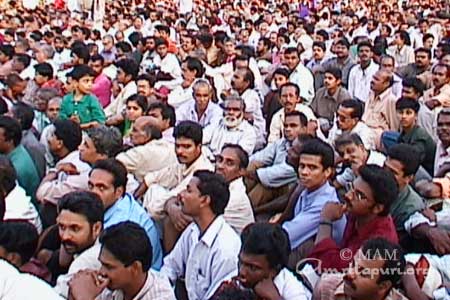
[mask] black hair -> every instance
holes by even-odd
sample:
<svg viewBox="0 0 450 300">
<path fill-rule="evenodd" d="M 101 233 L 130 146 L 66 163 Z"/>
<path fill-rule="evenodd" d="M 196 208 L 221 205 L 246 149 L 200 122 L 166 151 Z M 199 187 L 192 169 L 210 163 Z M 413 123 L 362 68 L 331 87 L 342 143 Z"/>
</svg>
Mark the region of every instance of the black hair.
<svg viewBox="0 0 450 300">
<path fill-rule="evenodd" d="M 258 40 L 261 41 L 262 41 L 265 47 L 266 45 L 268 49 L 270 49 L 272 45 L 272 43 L 269 38 L 263 37 L 262 37 Z"/>
<path fill-rule="evenodd" d="M 162 31 L 168 34 L 170 34 L 170 30 L 169 26 L 163 25 L 156 25 L 155 28 L 157 31 Z"/>
<path fill-rule="evenodd" d="M 281 94 L 282 90 L 287 87 L 293 87 L 298 98 L 299 96 L 300 98 L 300 89 L 298 85 L 292 82 L 288 82 L 284 84 L 279 88 L 279 92 L 281 96 Z"/>
<path fill-rule="evenodd" d="M 190 139 L 193 141 L 195 145 L 201 145 L 203 137 L 202 125 L 192 121 L 181 121 L 174 129 L 173 133 L 173 137 L 176 139 L 181 138 L 185 138 Z"/>
<path fill-rule="evenodd" d="M 378 281 L 378 283 L 385 281 L 390 281 L 393 287 L 399 285 L 405 270 L 406 262 L 402 248 L 398 245 L 391 242 L 383 238 L 374 238 L 365 242 L 362 246 L 362 252 L 366 258 L 371 260 L 378 259 L 384 262 Z"/>
<path fill-rule="evenodd" d="M 59 200 L 58 205 L 58 210 L 59 214 L 62 210 L 67 210 L 71 212 L 76 214 L 83 215 L 91 225 L 99 222 L 103 223 L 104 213 L 104 206 L 102 201 L 99 196 L 94 193 L 87 191 L 74 191 L 66 194 Z"/>
<path fill-rule="evenodd" d="M 142 37 L 142 34 L 138 32 L 135 31 L 129 35 L 128 39 L 132 45 L 133 47 L 137 47 L 138 44 Z M 126 51 L 129 52 L 131 51 Z"/>
<path fill-rule="evenodd" d="M 397 101 L 395 105 L 397 111 L 407 109 L 413 109 L 417 116 L 417 114 L 420 108 L 420 106 L 419 102 L 415 100 L 410 98 L 403 97 L 398 100 Z"/>
<path fill-rule="evenodd" d="M 329 35 L 327 31 L 323 29 L 319 29 L 321 30 L 318 30 L 316 34 L 322 36 L 325 41 L 329 39 Z M 314 47 L 314 44 L 313 45 Z"/>
<path fill-rule="evenodd" d="M 345 38 L 341 38 L 334 44 L 336 45 L 340 45 L 346 47 L 348 50 L 350 47 L 351 46 L 349 41 Z"/>
<path fill-rule="evenodd" d="M 0 128 L 3 128 L 4 130 L 5 141 L 9 141 L 12 140 L 14 145 L 14 146 L 18 146 L 20 144 L 22 137 L 22 132 L 20 123 L 15 119 L 11 117 L 7 116 L 0 116 Z"/>
<path fill-rule="evenodd" d="M 21 54 L 15 54 L 14 59 L 23 64 L 26 69 L 30 64 L 31 62 L 31 58 L 30 56 L 26 54 Z"/>
<path fill-rule="evenodd" d="M 0 45 L 0 52 L 4 53 L 3 54 L 11 59 L 14 55 L 15 54 L 14 47 L 12 45 L 2 44 L 4 45 Z"/>
<path fill-rule="evenodd" d="M 341 80 L 342 78 L 342 73 L 341 69 L 334 67 L 330 67 L 325 70 L 325 73 L 329 73 L 330 74 L 337 80 Z"/>
<path fill-rule="evenodd" d="M 324 42 L 316 41 L 314 42 L 313 43 L 312 48 L 317 47 L 321 48 L 323 52 L 324 51 L 325 53 L 326 49 L 326 44 Z"/>
<path fill-rule="evenodd" d="M 89 175 L 96 169 L 102 170 L 107 172 L 114 177 L 113 184 L 115 188 L 123 187 L 123 195 L 126 191 L 127 179 L 127 170 L 121 162 L 114 158 L 107 158 L 109 159 L 100 160 L 94 163 L 91 170 Z"/>
<path fill-rule="evenodd" d="M 244 77 L 243 79 L 248 82 L 249 82 L 249 89 L 254 89 L 255 85 L 255 77 L 252 71 L 247 67 L 248 68 L 240 68 L 240 70 L 243 70 L 245 72 Z"/>
<path fill-rule="evenodd" d="M 67 74 L 67 76 L 68 76 L 74 80 L 78 81 L 84 77 L 86 76 L 95 77 L 95 73 L 93 69 L 87 65 L 85 64 L 80 64 L 82 65 L 77 65 L 73 67 L 72 71 Z"/>
<path fill-rule="evenodd" d="M 402 143 L 391 146 L 388 150 L 388 157 L 392 159 L 398 160 L 403 166 L 403 171 L 405 176 L 414 175 L 420 167 L 420 161 L 419 159 L 420 155 L 416 149 L 416 148 L 409 144 Z"/>
<path fill-rule="evenodd" d="M 69 152 L 75 151 L 81 143 L 82 139 L 82 132 L 79 124 L 72 121 L 72 120 L 67 119 L 65 120 L 56 120 L 53 125 L 55 129 L 54 133 L 58 140 L 62 140 L 63 144 L 67 148 Z"/>
<path fill-rule="evenodd" d="M 138 75 L 139 69 L 139 65 L 132 59 L 121 59 L 115 63 L 116 67 L 121 69 L 125 73 L 128 75 L 131 75 L 133 81 L 134 80 L 135 80 Z"/>
<path fill-rule="evenodd" d="M 407 77 L 402 80 L 402 86 L 404 87 L 413 88 L 418 95 L 421 96 L 426 88 L 425 84 L 419 79 L 415 77 Z"/>
<path fill-rule="evenodd" d="M 87 46 L 82 43 L 81 44 L 77 44 L 77 45 L 72 47 L 71 54 L 72 57 L 75 54 L 78 58 L 83 59 L 83 63 L 85 64 L 88 63 L 90 56 L 89 50 Z"/>
<path fill-rule="evenodd" d="M 210 300 L 255 300 L 257 299 L 256 295 L 253 290 L 249 289 L 243 289 L 236 284 L 231 284 L 233 283 L 228 284 L 226 283 L 222 285 L 221 286 L 213 296 Z"/>
<path fill-rule="evenodd" d="M 54 71 L 52 67 L 49 63 L 42 63 L 35 65 L 34 68 L 37 74 L 39 74 L 42 76 L 47 77 L 50 79 L 54 78 L 53 77 L 53 71 Z"/>
<path fill-rule="evenodd" d="M 118 129 L 114 127 L 109 127 L 103 125 L 93 128 L 89 128 L 86 132 L 87 136 L 91 139 L 93 143 L 97 153 L 105 155 L 109 158 L 115 157 L 122 149 L 123 145 L 122 135 Z"/>
<path fill-rule="evenodd" d="M 281 67 L 282 68 L 278 68 L 274 71 L 273 75 L 279 75 L 283 76 L 287 78 L 289 78 L 290 74 L 289 70 L 287 68 Z"/>
<path fill-rule="evenodd" d="M 245 227 L 241 235 L 241 240 L 242 244 L 241 248 L 241 252 L 252 255 L 265 255 L 271 269 L 274 269 L 278 272 L 287 266 L 289 256 L 291 249 L 290 241 L 287 234 L 281 226 L 277 224 L 265 223 L 254 223 Z"/>
<path fill-rule="evenodd" d="M 314 138 L 304 143 L 302 150 L 300 155 L 305 154 L 319 156 L 321 157 L 321 163 L 324 169 L 330 168 L 334 168 L 334 152 L 331 146 L 320 139 Z"/>
<path fill-rule="evenodd" d="M 146 272 L 150 269 L 153 258 L 153 252 L 151 242 L 144 228 L 134 222 L 126 221 L 111 226 L 111 227 L 105 229 L 100 236 L 99 240 L 102 246 L 102 250 L 105 249 L 109 252 L 126 267 L 137 261 L 141 262 L 143 272 Z"/>
<path fill-rule="evenodd" d="M 196 71 L 196 73 L 195 77 L 198 78 L 202 78 L 205 72 L 205 70 L 201 61 L 197 58 L 191 57 L 187 57 L 184 62 L 186 63 L 187 68 L 191 71 Z"/>
<path fill-rule="evenodd" d="M 225 180 L 223 176 L 214 173 L 210 171 L 204 170 L 198 170 L 194 172 L 193 176 L 199 179 L 198 188 L 202 196 L 210 196 L 210 207 L 214 214 L 219 215 L 223 215 L 225 208 L 228 204 L 230 195 L 229 187 Z"/>
<path fill-rule="evenodd" d="M 339 105 L 345 108 L 352 108 L 353 110 L 351 114 L 352 119 L 353 118 L 357 118 L 359 120 L 361 119 L 364 111 L 363 105 L 360 101 L 353 99 L 349 99 L 345 100 Z"/>
<path fill-rule="evenodd" d="M 150 87 L 153 88 L 155 84 L 156 79 L 155 77 L 148 74 L 142 74 L 138 76 L 137 75 L 136 82 L 143 80 L 147 81 L 148 82 Z"/>
<path fill-rule="evenodd" d="M 293 111 L 285 114 L 285 120 L 288 117 L 293 116 L 297 116 L 299 119 L 302 126 L 302 127 L 306 127 L 308 123 L 307 117 L 301 112 L 297 111 Z"/>
<path fill-rule="evenodd" d="M 132 52 L 132 48 L 131 46 L 128 42 L 122 41 L 117 43 L 116 43 L 115 47 L 119 49 L 124 53 L 127 54 L 125 53 L 130 53 Z"/>
<path fill-rule="evenodd" d="M 406 31 L 402 30 L 398 30 L 394 33 L 397 34 L 399 34 L 401 40 L 402 39 L 406 45 L 411 45 L 411 42 L 409 34 Z"/>
<path fill-rule="evenodd" d="M 359 170 L 361 178 L 369 185 L 371 189 L 375 199 L 374 199 L 377 204 L 381 204 L 385 207 L 379 215 L 383 216 L 387 216 L 389 213 L 391 204 L 396 200 L 399 192 L 397 183 L 393 174 L 389 171 L 385 170 L 381 167 L 373 164 L 369 164 L 361 167 Z"/>
<path fill-rule="evenodd" d="M 337 138 L 334 143 L 336 149 L 341 149 L 339 148 L 350 144 L 354 144 L 358 146 L 364 146 L 364 144 L 360 136 L 356 133 L 344 133 L 337 137 Z"/>
<path fill-rule="evenodd" d="M 370 41 L 365 40 L 359 43 L 358 44 L 357 49 L 358 53 L 362 47 L 366 47 L 370 48 L 371 51 L 373 51 L 373 47 Z"/>
<path fill-rule="evenodd" d="M 296 56 L 299 56 L 298 49 L 295 47 L 287 47 L 284 52 L 284 54 L 290 54 L 294 53 L 298 55 Z"/>
<path fill-rule="evenodd" d="M 7 252 L 12 253 L 18 253 L 21 259 L 22 264 L 27 263 L 33 256 L 36 251 L 38 245 L 39 235 L 36 228 L 31 224 L 27 222 L 23 221 L 15 221 L 13 222 L 6 222 L 0 223 L 0 246 L 4 248 Z"/>
<path fill-rule="evenodd" d="M 136 102 L 138 106 L 142 109 L 144 115 L 148 108 L 148 102 L 146 97 L 138 94 L 134 94 L 132 95 L 126 99 L 126 105 L 127 103 L 132 101 Z"/>
<path fill-rule="evenodd" d="M 161 110 L 161 113 L 163 120 L 169 120 L 169 125 L 170 127 L 174 127 L 176 123 L 176 116 L 175 109 L 171 105 L 160 102 L 155 102 L 150 104 L 148 108 L 147 113 L 155 109 L 157 109 Z"/>
<path fill-rule="evenodd" d="M 11 161 L 8 157 L 4 155 L 0 155 L 0 173 L 3 175 L 0 179 L 1 180 L 0 185 L 2 187 L 2 191 L 0 192 L 4 192 L 7 195 L 15 188 L 16 184 L 17 177 L 17 173 Z"/>
<path fill-rule="evenodd" d="M 18 120 L 21 126 L 22 130 L 28 130 L 32 128 L 35 115 L 32 107 L 22 102 L 17 102 L 19 103 L 14 104 L 11 111 L 12 111 L 13 117 L 17 120 Z"/>
<path fill-rule="evenodd" d="M 99 54 L 96 54 L 90 57 L 90 61 L 94 62 L 96 61 L 100 61 L 102 65 L 104 64 L 104 60 L 103 56 Z"/>
<path fill-rule="evenodd" d="M 428 59 L 431 59 L 432 55 L 432 54 L 431 50 L 423 47 L 419 47 L 421 48 L 418 48 L 414 51 L 415 53 L 416 54 L 420 52 L 422 53 L 426 53 L 428 57 Z"/>
<path fill-rule="evenodd" d="M 168 45 L 168 41 L 164 40 L 166 39 L 160 38 L 155 38 L 155 49 L 159 47 L 161 45 L 169 46 Z"/>
<path fill-rule="evenodd" d="M 249 164 L 249 156 L 247 152 L 241 146 L 237 144 L 232 144 L 228 143 L 224 145 L 221 150 L 223 151 L 225 149 L 230 149 L 234 150 L 239 159 L 239 168 L 242 169 L 247 169 L 247 168 Z"/>
</svg>

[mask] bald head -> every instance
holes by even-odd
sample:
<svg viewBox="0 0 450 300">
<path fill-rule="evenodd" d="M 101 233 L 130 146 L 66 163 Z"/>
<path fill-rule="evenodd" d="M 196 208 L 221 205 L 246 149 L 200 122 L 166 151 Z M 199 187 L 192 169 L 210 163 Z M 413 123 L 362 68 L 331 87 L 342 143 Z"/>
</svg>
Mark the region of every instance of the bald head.
<svg viewBox="0 0 450 300">
<path fill-rule="evenodd" d="M 374 75 L 371 82 L 371 88 L 377 96 L 383 92 L 388 88 L 392 85 L 391 84 L 393 76 L 392 72 L 389 71 L 385 69 L 379 69 Z"/>
<path fill-rule="evenodd" d="M 159 127 L 159 122 L 156 118 L 148 116 L 139 117 L 134 123 L 130 136 L 131 140 L 134 146 L 143 145 L 147 143 L 152 140 L 159 139 L 162 137 L 161 131 Z"/>
</svg>

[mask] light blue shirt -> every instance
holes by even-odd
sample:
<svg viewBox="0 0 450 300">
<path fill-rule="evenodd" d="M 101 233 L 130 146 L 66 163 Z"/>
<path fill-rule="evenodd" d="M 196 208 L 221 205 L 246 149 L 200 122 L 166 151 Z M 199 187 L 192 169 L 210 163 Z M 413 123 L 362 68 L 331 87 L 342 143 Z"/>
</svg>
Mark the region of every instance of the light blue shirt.
<svg viewBox="0 0 450 300">
<path fill-rule="evenodd" d="M 105 229 L 121 222 L 130 221 L 136 223 L 145 229 L 152 245 L 153 254 L 153 258 L 151 267 L 156 270 L 161 270 L 163 256 L 160 241 L 160 237 L 156 226 L 152 219 L 148 214 L 130 194 L 127 193 L 113 205 L 107 209 L 104 215 L 104 227 Z"/>
<path fill-rule="evenodd" d="M 292 249 L 296 248 L 309 239 L 317 234 L 320 220 L 320 216 L 323 206 L 328 202 L 339 202 L 335 188 L 327 182 L 324 185 L 312 192 L 308 192 L 308 190 L 304 190 L 301 194 L 296 204 L 293 219 L 284 223 L 283 227 L 288 233 Z M 345 215 L 339 220 L 334 222 L 332 235 L 334 240 L 339 244 L 342 238 L 346 224 L 346 218 Z"/>
<path fill-rule="evenodd" d="M 193 100 L 190 100 L 179 107 L 176 111 L 176 116 L 177 124 L 182 121 L 188 120 L 196 122 L 200 124 L 204 128 L 208 126 L 214 126 L 218 125 L 220 121 L 223 117 L 223 111 L 221 107 L 209 100 L 208 106 L 203 114 L 199 119 L 195 106 L 197 101 Z"/>
</svg>

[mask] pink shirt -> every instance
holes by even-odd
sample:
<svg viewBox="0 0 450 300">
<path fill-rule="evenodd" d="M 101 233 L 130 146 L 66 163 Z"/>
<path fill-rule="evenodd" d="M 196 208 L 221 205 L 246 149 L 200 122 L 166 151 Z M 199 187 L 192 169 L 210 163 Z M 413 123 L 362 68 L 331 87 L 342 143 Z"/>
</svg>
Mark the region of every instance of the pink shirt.
<svg viewBox="0 0 450 300">
<path fill-rule="evenodd" d="M 92 92 L 99 100 L 99 101 L 103 108 L 105 108 L 111 101 L 111 89 L 112 85 L 111 81 L 106 75 L 102 74 L 101 74 L 95 78 L 92 90 Z"/>
</svg>

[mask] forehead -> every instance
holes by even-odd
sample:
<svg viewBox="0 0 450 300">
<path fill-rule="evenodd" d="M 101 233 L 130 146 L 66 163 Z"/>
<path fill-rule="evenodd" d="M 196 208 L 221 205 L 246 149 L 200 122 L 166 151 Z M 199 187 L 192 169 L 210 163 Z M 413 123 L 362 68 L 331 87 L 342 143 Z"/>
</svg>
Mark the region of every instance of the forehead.
<svg viewBox="0 0 450 300">
<path fill-rule="evenodd" d="M 224 102 L 224 107 L 227 108 L 240 108 L 242 104 L 242 102 L 237 100 L 228 100 Z"/>
<path fill-rule="evenodd" d="M 438 120 L 437 118 L 438 123 L 449 123 L 450 121 L 450 114 L 448 114 L 440 113 L 438 116 Z M 0 128 L 0 131 L 4 129 Z"/>
<path fill-rule="evenodd" d="M 176 146 L 190 146 L 195 145 L 194 141 L 191 139 L 183 137 L 177 137 L 175 141 Z"/>
<path fill-rule="evenodd" d="M 196 177 L 195 176 L 193 177 L 192 178 L 188 184 L 188 186 L 192 189 L 198 189 L 198 185 L 200 184 L 200 180 Z"/>
<path fill-rule="evenodd" d="M 287 123 L 295 123 L 299 124 L 301 123 L 300 121 L 300 117 L 296 115 L 289 115 L 291 116 L 286 116 L 284 122 Z"/>
<path fill-rule="evenodd" d="M 309 154 L 305 154 L 301 153 L 300 156 L 300 163 L 305 164 L 311 165 L 322 166 L 322 159 L 320 155 Z"/>
<path fill-rule="evenodd" d="M 57 222 L 58 224 L 71 225 L 77 225 L 81 224 L 88 223 L 88 222 L 87 218 L 83 215 L 76 213 L 72 212 L 69 210 L 64 209 L 62 210 L 61 210 L 57 218 Z"/>
<path fill-rule="evenodd" d="M 403 164 L 399 161 L 390 157 L 388 157 L 385 162 L 385 166 L 392 170 L 403 170 Z"/>
<path fill-rule="evenodd" d="M 296 93 L 296 88 L 294 86 L 288 85 L 290 86 L 286 86 L 282 87 L 281 92 L 281 94 Z"/>
<path fill-rule="evenodd" d="M 91 173 L 89 178 L 89 182 L 94 185 L 101 184 L 105 185 L 109 185 L 113 184 L 114 179 L 113 175 L 106 171 L 107 170 L 97 169 L 93 169 Z"/>
<path fill-rule="evenodd" d="M 224 160 L 228 160 L 237 161 L 239 160 L 239 158 L 237 154 L 235 149 L 229 148 L 224 148 L 221 153 L 221 157 L 222 156 Z"/>
</svg>

